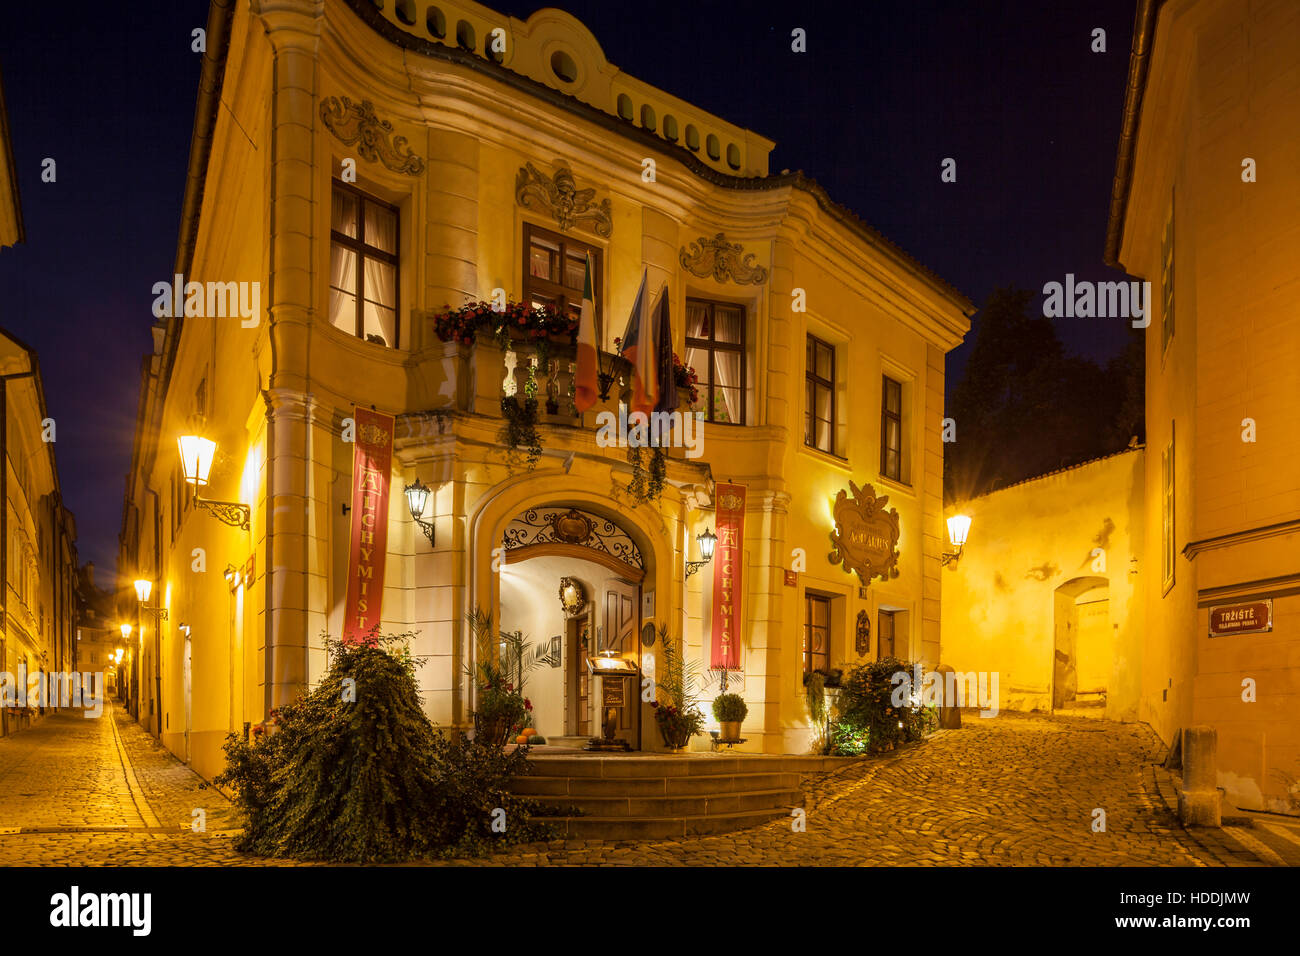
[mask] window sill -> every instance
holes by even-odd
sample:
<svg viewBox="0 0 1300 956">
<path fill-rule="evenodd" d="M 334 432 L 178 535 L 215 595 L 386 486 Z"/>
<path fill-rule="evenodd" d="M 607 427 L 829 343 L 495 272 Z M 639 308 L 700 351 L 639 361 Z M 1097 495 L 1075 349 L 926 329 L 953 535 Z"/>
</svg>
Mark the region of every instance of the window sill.
<svg viewBox="0 0 1300 956">
<path fill-rule="evenodd" d="M 852 468 L 847 458 L 841 457 L 801 442 L 798 448 L 801 452 L 851 474 Z"/>
<path fill-rule="evenodd" d="M 345 332 L 330 323 L 325 322 L 329 335 L 341 344 L 350 349 L 360 356 L 375 358 L 392 356 L 393 364 L 405 364 L 407 352 L 399 348 L 366 341 L 353 334 Z"/>
<path fill-rule="evenodd" d="M 882 474 L 878 476 L 878 481 L 885 487 L 906 495 L 914 499 L 917 493 L 915 487 L 910 484 L 894 479 L 885 476 Z"/>
</svg>

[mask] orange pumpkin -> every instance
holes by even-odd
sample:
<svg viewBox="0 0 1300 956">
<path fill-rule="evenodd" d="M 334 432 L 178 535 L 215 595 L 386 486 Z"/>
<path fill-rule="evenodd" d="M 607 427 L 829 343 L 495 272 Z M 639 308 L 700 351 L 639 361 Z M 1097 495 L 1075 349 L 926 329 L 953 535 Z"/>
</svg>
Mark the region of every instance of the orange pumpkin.
<svg viewBox="0 0 1300 956">
<path fill-rule="evenodd" d="M 522 731 L 522 735 L 525 737 L 530 737 L 536 735 L 537 732 L 535 728 L 527 728 Z"/>
<path fill-rule="evenodd" d="M 527 735 L 522 734 L 517 737 L 515 741 L 517 745 L 526 745 L 529 739 Z"/>
</svg>

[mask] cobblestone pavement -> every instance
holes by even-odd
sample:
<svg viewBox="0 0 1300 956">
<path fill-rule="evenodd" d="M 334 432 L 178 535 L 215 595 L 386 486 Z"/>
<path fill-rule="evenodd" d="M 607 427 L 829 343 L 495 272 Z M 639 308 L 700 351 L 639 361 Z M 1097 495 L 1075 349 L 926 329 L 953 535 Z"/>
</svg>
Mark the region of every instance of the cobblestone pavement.
<svg viewBox="0 0 1300 956">
<path fill-rule="evenodd" d="M 1300 850 L 1300 820 L 1255 814 L 1254 825 L 1190 835 L 1176 821 L 1154 779 L 1153 763 L 1165 750 L 1146 725 L 1010 714 L 987 720 L 967 714 L 961 730 L 936 733 L 921 744 L 880 759 L 862 762 L 805 786 L 806 832 L 795 832 L 790 821 L 782 820 L 741 832 L 692 839 L 643 843 L 557 841 L 518 848 L 485 861 L 490 865 L 624 865 L 859 866 L 892 865 L 1111 866 L 1300 865 L 1300 856 L 1287 858 L 1285 847 Z M 1097 809 L 1105 811 L 1105 832 L 1092 831 Z M 451 861 L 455 866 L 479 861 Z"/>
<path fill-rule="evenodd" d="M 229 801 L 153 740 L 128 714 L 106 702 L 102 718 L 88 718 L 74 711 L 51 713 L 29 730 L 0 740 L 0 866 L 44 865 L 109 866 L 154 865 L 265 865 L 277 862 L 243 856 L 232 849 L 230 828 L 236 826 L 237 815 Z M 206 832 L 196 833 L 190 828 L 195 808 L 205 810 Z"/>
<path fill-rule="evenodd" d="M 1167 773 L 1153 764 L 1164 751 L 1147 726 L 1082 719 L 1006 714 L 987 721 L 968 715 L 961 730 L 937 733 L 918 746 L 806 782 L 806 832 L 795 832 L 787 820 L 731 834 L 670 841 L 557 841 L 518 847 L 485 860 L 445 860 L 436 865 L 534 866 L 539 865 L 1138 865 L 1183 866 L 1300 865 L 1300 819 L 1240 813 L 1220 831 L 1182 830 L 1172 816 L 1173 789 Z M 49 715 L 34 728 L 0 742 L 0 865 L 284 865 L 233 851 L 230 834 L 238 818 L 226 798 L 165 751 L 122 711 L 107 710 L 99 720 L 71 713 Z M 205 809 L 207 832 L 190 830 L 193 809 Z M 1092 831 L 1097 809 L 1105 811 L 1105 832 Z"/>
</svg>

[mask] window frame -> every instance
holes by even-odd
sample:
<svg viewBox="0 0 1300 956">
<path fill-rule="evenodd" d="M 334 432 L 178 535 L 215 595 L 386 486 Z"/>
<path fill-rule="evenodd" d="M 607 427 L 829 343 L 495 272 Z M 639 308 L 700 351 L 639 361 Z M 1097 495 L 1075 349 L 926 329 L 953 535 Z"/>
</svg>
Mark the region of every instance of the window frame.
<svg viewBox="0 0 1300 956">
<path fill-rule="evenodd" d="M 880 468 L 881 477 L 903 484 L 904 466 L 904 442 L 903 419 L 904 387 L 903 382 L 892 378 L 886 373 L 882 373 Z M 892 412 L 889 408 L 889 390 L 891 384 L 898 388 L 898 412 Z M 892 420 L 897 426 L 898 445 L 894 450 L 888 445 L 889 424 Z M 891 474 L 888 469 L 888 453 L 892 450 L 897 451 L 897 474 Z"/>
<path fill-rule="evenodd" d="M 394 342 L 382 347 L 399 349 L 401 341 L 401 208 L 378 196 L 361 189 L 354 184 L 331 178 L 330 237 L 331 248 L 337 243 L 357 255 L 357 285 L 353 292 L 356 302 L 355 331 L 348 333 L 330 319 L 329 326 L 367 343 L 364 330 L 365 288 L 365 261 L 369 258 L 391 265 L 394 270 Z M 394 233 L 394 252 L 390 253 L 365 243 L 365 202 L 388 209 L 395 216 Z M 336 189 L 352 194 L 357 200 L 357 239 L 347 236 L 333 229 L 333 196 Z"/>
<path fill-rule="evenodd" d="M 817 652 L 812 651 L 811 640 L 814 629 L 811 612 L 814 604 L 823 604 L 826 609 L 825 637 L 824 650 L 821 654 L 823 671 L 830 671 L 833 601 L 832 596 L 805 590 L 804 598 L 805 610 L 801 651 L 804 676 L 810 674 L 818 669 L 815 663 Z"/>
<path fill-rule="evenodd" d="M 836 349 L 833 344 L 809 332 L 806 335 L 805 360 L 805 401 L 808 406 L 805 413 L 805 446 L 834 456 L 838 455 L 836 444 L 838 425 L 838 402 L 836 381 L 837 363 Z M 818 388 L 824 388 L 830 393 L 829 448 L 821 448 L 816 443 L 816 433 L 815 422 L 820 421 L 815 412 L 815 403 Z M 816 374 L 816 360 L 818 347 L 825 348 L 830 354 L 831 367 L 829 381 Z M 812 386 L 812 403 L 808 400 L 809 384 Z M 807 428 L 810 424 L 814 425 L 811 436 Z M 807 360 L 811 348 L 812 362 Z"/>
<path fill-rule="evenodd" d="M 529 222 L 523 222 L 521 257 L 521 302 L 530 307 L 533 294 L 557 302 L 557 311 L 564 313 L 570 305 L 581 309 L 581 290 L 577 290 L 577 299 L 573 298 L 575 291 L 559 281 L 547 280 L 532 276 L 531 270 L 531 250 L 534 236 L 555 244 L 559 247 L 559 266 L 561 277 L 569 248 L 591 253 L 593 265 L 593 284 L 594 314 L 598 338 L 604 339 L 600 332 L 602 328 L 602 249 L 594 244 L 555 232 Z"/>
<path fill-rule="evenodd" d="M 1169 210 L 1161 240 L 1161 259 L 1160 263 L 1162 304 L 1161 309 L 1161 333 L 1162 337 L 1161 352 L 1162 358 L 1167 350 L 1175 334 L 1175 301 L 1174 292 L 1175 270 L 1175 222 L 1173 197 L 1171 193 Z"/>
<path fill-rule="evenodd" d="M 708 306 L 710 338 L 706 339 L 688 335 L 684 336 L 684 354 L 689 354 L 691 349 L 698 349 L 707 353 L 708 369 L 708 383 L 700 385 L 701 397 L 705 399 L 704 420 L 712 424 L 744 427 L 747 423 L 747 343 L 749 310 L 746 304 L 719 299 L 713 299 L 687 295 L 686 306 L 688 313 L 691 304 Z M 714 355 L 716 351 L 740 355 L 738 393 L 739 416 L 737 421 L 726 422 L 714 420 L 714 393 L 716 382 Z M 718 306 L 740 310 L 740 343 L 716 342 L 717 321 L 714 310 Z"/>
<path fill-rule="evenodd" d="M 877 660 L 883 660 L 887 657 L 897 658 L 897 643 L 898 611 L 887 608 L 877 608 Z M 884 651 L 886 637 L 884 623 L 887 619 L 889 623 L 889 632 L 888 639 L 890 652 L 887 656 Z"/>
<path fill-rule="evenodd" d="M 1162 454 L 1162 487 L 1161 492 L 1162 514 L 1162 595 L 1168 593 L 1175 583 L 1177 550 L 1176 541 L 1176 500 L 1175 496 L 1176 480 L 1175 435 L 1171 424 L 1170 438 Z"/>
</svg>

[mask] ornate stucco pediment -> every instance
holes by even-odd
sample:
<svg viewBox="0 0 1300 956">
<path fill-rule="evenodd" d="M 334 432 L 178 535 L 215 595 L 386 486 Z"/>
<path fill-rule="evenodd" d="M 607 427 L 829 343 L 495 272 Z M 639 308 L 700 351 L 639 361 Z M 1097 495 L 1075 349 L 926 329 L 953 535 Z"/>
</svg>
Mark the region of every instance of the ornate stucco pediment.
<svg viewBox="0 0 1300 956">
<path fill-rule="evenodd" d="M 331 96 L 321 102 L 320 115 L 327 129 L 346 146 L 357 144 L 357 154 L 369 162 L 380 162 L 391 171 L 417 176 L 424 171 L 424 161 L 410 150 L 406 136 L 393 136 L 393 126 L 389 121 L 378 118 L 370 100 L 362 100 L 360 104 L 354 103 L 346 96 L 340 98 Z"/>
<path fill-rule="evenodd" d="M 594 232 L 605 239 L 612 235 L 611 200 L 607 198 L 595 203 L 595 188 L 577 189 L 574 177 L 566 162 L 554 160 L 555 173 L 549 177 L 528 161 L 518 172 L 516 183 L 516 198 L 519 205 L 526 208 L 536 207 L 550 212 L 561 231 L 590 222 Z"/>
<path fill-rule="evenodd" d="M 719 232 L 713 239 L 703 237 L 680 250 L 680 262 L 683 268 L 700 277 L 711 277 L 722 284 L 729 280 L 740 284 L 763 284 L 769 275 L 765 267 L 758 265 L 754 253 L 744 254 L 742 244 L 728 241 L 723 233 Z"/>
</svg>

